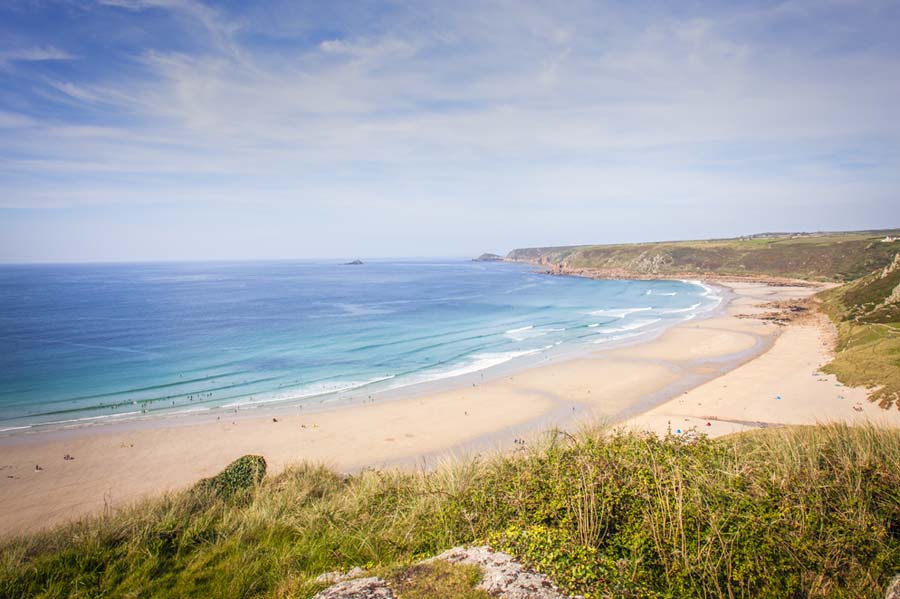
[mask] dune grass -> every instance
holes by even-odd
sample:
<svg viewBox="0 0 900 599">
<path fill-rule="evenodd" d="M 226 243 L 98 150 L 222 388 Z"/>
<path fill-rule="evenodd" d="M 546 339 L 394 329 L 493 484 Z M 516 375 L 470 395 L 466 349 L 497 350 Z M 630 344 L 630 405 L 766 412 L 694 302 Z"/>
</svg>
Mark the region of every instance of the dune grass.
<svg viewBox="0 0 900 599">
<path fill-rule="evenodd" d="M 877 271 L 849 284 L 820 293 L 818 297 L 824 310 L 835 323 L 838 334 L 835 359 L 822 370 L 836 375 L 841 382 L 851 386 L 862 386 L 872 389 L 870 399 L 883 407 L 900 409 L 900 302 L 890 300 L 893 290 L 900 287 L 900 268 L 893 267 L 882 271 Z"/>
<path fill-rule="evenodd" d="M 720 439 L 657 438 L 595 430 L 578 435 L 552 434 L 539 446 L 504 455 L 448 462 L 432 472 L 366 471 L 346 478 L 318 465 L 299 464 L 229 497 L 195 490 L 148 501 L 127 510 L 6 543 L 0 550 L 0 597 L 309 597 L 322 588 L 314 579 L 323 572 L 360 566 L 382 573 L 398 572 L 420 559 L 459 544 L 485 542 L 509 551 L 555 579 L 569 592 L 591 597 L 785 597 L 876 598 L 900 564 L 900 431 L 832 425 L 759 431 Z M 471 584 L 470 572 L 456 582 L 452 584 Z"/>
<path fill-rule="evenodd" d="M 882 323 L 861 324 L 850 322 L 838 322 L 838 341 L 835 359 L 821 370 L 835 375 L 843 383 L 850 386 L 862 386 L 872 389 L 870 399 L 886 409 L 900 409 L 900 323 Z"/>
</svg>

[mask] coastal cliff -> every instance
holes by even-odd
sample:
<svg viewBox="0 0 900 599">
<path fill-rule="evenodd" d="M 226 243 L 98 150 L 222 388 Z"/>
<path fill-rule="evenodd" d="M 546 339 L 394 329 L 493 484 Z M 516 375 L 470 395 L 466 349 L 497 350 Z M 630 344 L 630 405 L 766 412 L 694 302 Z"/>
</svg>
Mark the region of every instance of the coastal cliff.
<svg viewBox="0 0 900 599">
<path fill-rule="evenodd" d="M 853 280 L 889 265 L 900 246 L 893 238 L 894 231 L 865 231 L 837 233 L 789 233 L 763 234 L 731 239 L 600 245 L 542 247 L 514 249 L 506 257 L 507 261 L 527 263 L 547 267 L 549 272 L 563 274 L 578 274 L 600 278 L 700 277 L 705 276 L 769 277 L 842 282 Z"/>
</svg>

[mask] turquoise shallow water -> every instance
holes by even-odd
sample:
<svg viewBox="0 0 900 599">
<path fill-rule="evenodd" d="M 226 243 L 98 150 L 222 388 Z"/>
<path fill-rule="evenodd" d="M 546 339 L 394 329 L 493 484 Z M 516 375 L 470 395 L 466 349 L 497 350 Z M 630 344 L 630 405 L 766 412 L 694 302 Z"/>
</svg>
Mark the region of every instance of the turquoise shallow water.
<svg viewBox="0 0 900 599">
<path fill-rule="evenodd" d="M 616 342 L 653 331 L 715 308 L 720 298 L 702 284 L 678 281 L 602 281 L 541 275 L 524 265 L 449 261 L 377 261 L 358 266 L 318 262 L 167 263 L 163 264 L 0 266 L 0 432 L 42 425 L 65 425 L 159 414 L 329 400 L 351 392 L 382 391 L 456 376 L 564 350 Z"/>
</svg>

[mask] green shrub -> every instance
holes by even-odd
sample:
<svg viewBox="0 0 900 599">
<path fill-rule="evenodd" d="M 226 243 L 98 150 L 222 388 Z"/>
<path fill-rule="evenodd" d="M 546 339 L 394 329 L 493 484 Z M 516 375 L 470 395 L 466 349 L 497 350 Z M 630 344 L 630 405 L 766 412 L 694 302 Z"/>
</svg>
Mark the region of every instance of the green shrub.
<svg viewBox="0 0 900 599">
<path fill-rule="evenodd" d="M 245 455 L 232 462 L 221 472 L 213 477 L 201 479 L 194 488 L 202 492 L 206 491 L 211 492 L 220 499 L 229 499 L 239 493 L 252 488 L 259 484 L 265 476 L 267 466 L 264 457 L 256 455 Z"/>
<path fill-rule="evenodd" d="M 613 560 L 603 555 L 596 547 L 582 545 L 571 538 L 570 531 L 538 525 L 525 528 L 510 528 L 502 532 L 490 535 L 489 542 L 494 548 L 513 554 L 538 571 L 547 575 L 562 589 L 570 593 L 577 593 L 588 599 L 607 596 L 612 592 L 616 598 L 652 599 L 660 595 L 629 580 L 626 560 Z"/>
</svg>

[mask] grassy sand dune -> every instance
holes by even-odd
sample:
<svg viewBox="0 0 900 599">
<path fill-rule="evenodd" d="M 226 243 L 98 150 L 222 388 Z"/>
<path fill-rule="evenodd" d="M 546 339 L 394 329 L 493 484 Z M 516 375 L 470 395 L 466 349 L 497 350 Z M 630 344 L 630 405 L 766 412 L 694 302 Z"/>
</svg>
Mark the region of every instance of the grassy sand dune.
<svg viewBox="0 0 900 599">
<path fill-rule="evenodd" d="M 900 253 L 890 265 L 849 284 L 826 292 L 821 295 L 822 305 L 837 326 L 838 336 L 835 359 L 826 369 L 848 385 L 861 386 L 873 389 L 870 398 L 886 408 L 900 408 Z"/>
<path fill-rule="evenodd" d="M 318 465 L 300 464 L 224 498 L 208 491 L 186 491 L 7 544 L 0 551 L 0 595 L 7 597 L 124 596 L 305 597 L 324 587 L 314 577 L 326 571 L 360 565 L 385 574 L 454 545 L 483 541 L 510 552 L 554 578 L 569 592 L 597 598 L 607 591 L 623 597 L 879 597 L 900 561 L 900 430 L 833 425 L 758 431 L 718 439 L 644 436 L 595 430 L 576 435 L 550 434 L 542 445 L 492 457 L 448 462 L 433 472 L 369 471 L 346 477 Z"/>
</svg>

